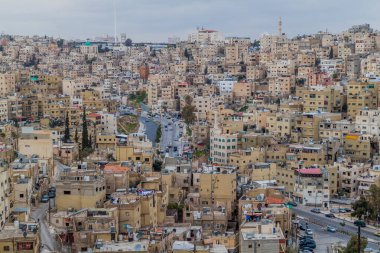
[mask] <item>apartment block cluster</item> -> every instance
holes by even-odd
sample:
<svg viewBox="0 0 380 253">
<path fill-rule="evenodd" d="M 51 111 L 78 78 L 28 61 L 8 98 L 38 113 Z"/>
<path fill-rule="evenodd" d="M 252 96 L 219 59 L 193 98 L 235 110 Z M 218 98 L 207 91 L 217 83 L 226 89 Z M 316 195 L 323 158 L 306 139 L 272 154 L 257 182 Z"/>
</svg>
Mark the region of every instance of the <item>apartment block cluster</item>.
<svg viewBox="0 0 380 253">
<path fill-rule="evenodd" d="M 354 26 L 338 34 L 332 34 L 327 31 L 290 38 L 283 32 L 280 20 L 277 35 L 264 35 L 256 40 L 246 37 L 226 37 L 219 31 L 201 28 L 191 33 L 185 41 L 171 37 L 168 43 L 137 43 L 126 45 L 107 38 L 82 41 L 72 41 L 49 37 L 0 35 L 0 252 L 38 252 L 44 247 L 56 252 L 99 252 L 242 253 L 255 252 L 284 253 L 291 236 L 293 213 L 288 201 L 328 210 L 333 200 L 342 197 L 353 200 L 368 193 L 371 185 L 380 185 L 380 33 L 366 24 Z M 126 134 L 124 109 L 132 107 L 131 114 L 138 118 L 144 113 L 159 125 L 162 118 L 176 118 L 184 124 L 187 133 L 180 139 L 188 143 L 187 152 L 173 156 L 160 154 L 161 147 L 142 126 Z M 191 120 L 186 120 L 182 109 L 191 107 Z M 82 148 L 87 135 L 91 152 Z M 146 95 L 145 101 L 130 101 L 142 94 Z M 51 235 L 41 232 L 48 229 Z"/>
</svg>

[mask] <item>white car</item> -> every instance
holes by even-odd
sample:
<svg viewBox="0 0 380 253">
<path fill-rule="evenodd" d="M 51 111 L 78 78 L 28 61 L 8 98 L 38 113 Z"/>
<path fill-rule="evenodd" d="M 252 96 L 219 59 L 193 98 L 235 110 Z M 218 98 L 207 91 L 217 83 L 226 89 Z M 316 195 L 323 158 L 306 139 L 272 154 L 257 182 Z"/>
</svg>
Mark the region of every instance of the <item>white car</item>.
<svg viewBox="0 0 380 253">
<path fill-rule="evenodd" d="M 313 231 L 310 229 L 306 229 L 305 233 L 308 235 L 312 235 L 311 236 L 313 235 Z"/>
</svg>

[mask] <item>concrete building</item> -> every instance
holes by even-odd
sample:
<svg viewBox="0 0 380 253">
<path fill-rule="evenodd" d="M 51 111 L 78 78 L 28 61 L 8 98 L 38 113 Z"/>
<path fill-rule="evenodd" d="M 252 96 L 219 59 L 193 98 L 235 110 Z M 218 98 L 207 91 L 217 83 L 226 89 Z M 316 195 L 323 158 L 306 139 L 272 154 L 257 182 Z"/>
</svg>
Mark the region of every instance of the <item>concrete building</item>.
<svg viewBox="0 0 380 253">
<path fill-rule="evenodd" d="M 84 165 L 78 165 L 81 167 L 79 168 L 68 172 L 62 173 L 56 182 L 56 206 L 58 211 L 73 210 L 79 210 L 85 208 L 93 208 L 102 207 L 106 196 L 106 184 L 104 176 L 96 171 L 92 170 L 87 170 Z"/>
</svg>

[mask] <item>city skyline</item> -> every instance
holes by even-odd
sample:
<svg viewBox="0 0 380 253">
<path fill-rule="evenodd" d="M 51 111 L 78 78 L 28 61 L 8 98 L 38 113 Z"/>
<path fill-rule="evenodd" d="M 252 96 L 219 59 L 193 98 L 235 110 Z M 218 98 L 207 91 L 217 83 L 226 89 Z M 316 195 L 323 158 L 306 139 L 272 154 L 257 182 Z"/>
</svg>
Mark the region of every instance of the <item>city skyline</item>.
<svg viewBox="0 0 380 253">
<path fill-rule="evenodd" d="M 166 42 L 168 37 L 176 36 L 184 40 L 190 32 L 196 31 L 197 26 L 219 30 L 227 36 L 246 36 L 255 39 L 266 33 L 273 34 L 277 32 L 278 17 L 282 17 L 283 23 L 283 31 L 291 37 L 300 34 L 311 34 L 326 29 L 333 33 L 343 31 L 356 24 L 369 23 L 375 30 L 379 28 L 380 22 L 376 17 L 376 11 L 380 6 L 380 1 L 370 0 L 364 5 L 356 1 L 317 1 L 313 0 L 306 2 L 298 0 L 287 1 L 271 0 L 264 2 L 253 3 L 247 0 L 239 0 L 233 2 L 222 0 L 177 2 L 169 0 L 159 1 L 129 1 L 115 0 L 117 12 L 117 34 L 124 33 L 134 41 Z M 45 35 L 70 39 L 83 39 L 114 34 L 114 12 L 113 1 L 88 0 L 72 1 L 74 0 L 56 1 L 39 0 L 35 1 L 21 0 L 16 3 L 10 2 L 2 3 L 0 14 L 1 31 L 7 34 L 28 35 Z M 341 3 L 345 3 L 344 8 Z"/>
</svg>

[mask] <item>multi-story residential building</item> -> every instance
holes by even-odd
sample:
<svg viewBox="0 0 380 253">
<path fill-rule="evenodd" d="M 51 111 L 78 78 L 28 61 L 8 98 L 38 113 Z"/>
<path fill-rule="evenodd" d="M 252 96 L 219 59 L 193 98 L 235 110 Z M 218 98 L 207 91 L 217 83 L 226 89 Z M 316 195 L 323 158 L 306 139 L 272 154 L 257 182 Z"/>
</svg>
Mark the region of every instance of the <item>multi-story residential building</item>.
<svg viewBox="0 0 380 253">
<path fill-rule="evenodd" d="M 333 164 L 337 167 L 338 177 L 338 184 L 337 186 L 339 190 L 337 195 L 342 195 L 353 199 L 356 195 L 358 190 L 359 184 L 358 178 L 367 173 L 371 167 L 370 164 L 356 163 L 352 163 L 345 160 L 341 160 Z"/>
<path fill-rule="evenodd" d="M 15 92 L 16 86 L 16 77 L 14 73 L 0 73 L 0 97 L 6 97 L 8 94 L 13 93 Z"/>
<path fill-rule="evenodd" d="M 349 134 L 355 130 L 355 128 L 354 124 L 350 121 L 346 120 L 332 121 L 329 119 L 325 119 L 319 123 L 319 138 L 323 140 L 325 139 L 329 139 L 333 138 L 338 139 L 342 143 L 345 138 L 345 136 Z"/>
<path fill-rule="evenodd" d="M 303 91 L 303 102 L 304 112 L 341 112 L 343 107 L 345 103 L 345 98 L 343 90 L 343 87 L 339 86 L 330 86 L 326 87 L 322 86 L 312 86 L 308 89 Z"/>
<path fill-rule="evenodd" d="M 93 208 L 102 207 L 106 196 L 106 184 L 104 176 L 98 172 L 93 170 L 87 170 L 83 164 L 78 166 L 78 169 L 63 173 L 59 177 L 56 182 L 56 206 L 58 211 L 73 210 L 79 210 L 85 208 Z"/>
<path fill-rule="evenodd" d="M 213 162 L 219 164 L 229 164 L 229 154 L 236 152 L 237 148 L 238 140 L 237 141 L 238 136 L 236 133 L 232 133 L 226 132 L 220 127 L 217 121 L 217 117 L 215 115 L 215 120 L 214 127 L 210 129 L 210 156 Z"/>
<path fill-rule="evenodd" d="M 243 224 L 240 229 L 239 236 L 240 238 L 239 242 L 240 248 L 239 252 L 242 253 L 254 252 L 261 253 L 284 253 L 286 248 L 285 244 L 285 237 L 280 227 L 275 225 L 272 220 L 263 219 L 256 222 L 247 222 Z"/>
<path fill-rule="evenodd" d="M 352 161 L 359 162 L 367 162 L 372 156 L 374 151 L 375 151 L 372 147 L 371 143 L 373 140 L 371 135 L 365 134 L 353 133 L 349 133 L 351 134 L 346 135 L 343 143 L 344 145 L 344 153 L 350 157 Z"/>
<path fill-rule="evenodd" d="M 294 175 L 295 179 L 294 190 L 294 198 L 299 202 L 304 205 L 315 206 L 320 206 L 328 209 L 330 199 L 329 184 L 328 180 L 329 180 L 328 170 L 324 168 L 323 169 L 317 168 L 307 168 L 305 169 L 296 169 Z"/>
<path fill-rule="evenodd" d="M 376 109 L 370 110 L 366 108 L 360 110 L 356 116 L 355 121 L 355 130 L 360 133 L 362 134 L 366 134 L 374 136 L 379 136 L 380 134 L 380 120 L 379 116 L 380 114 L 380 110 Z"/>
</svg>

